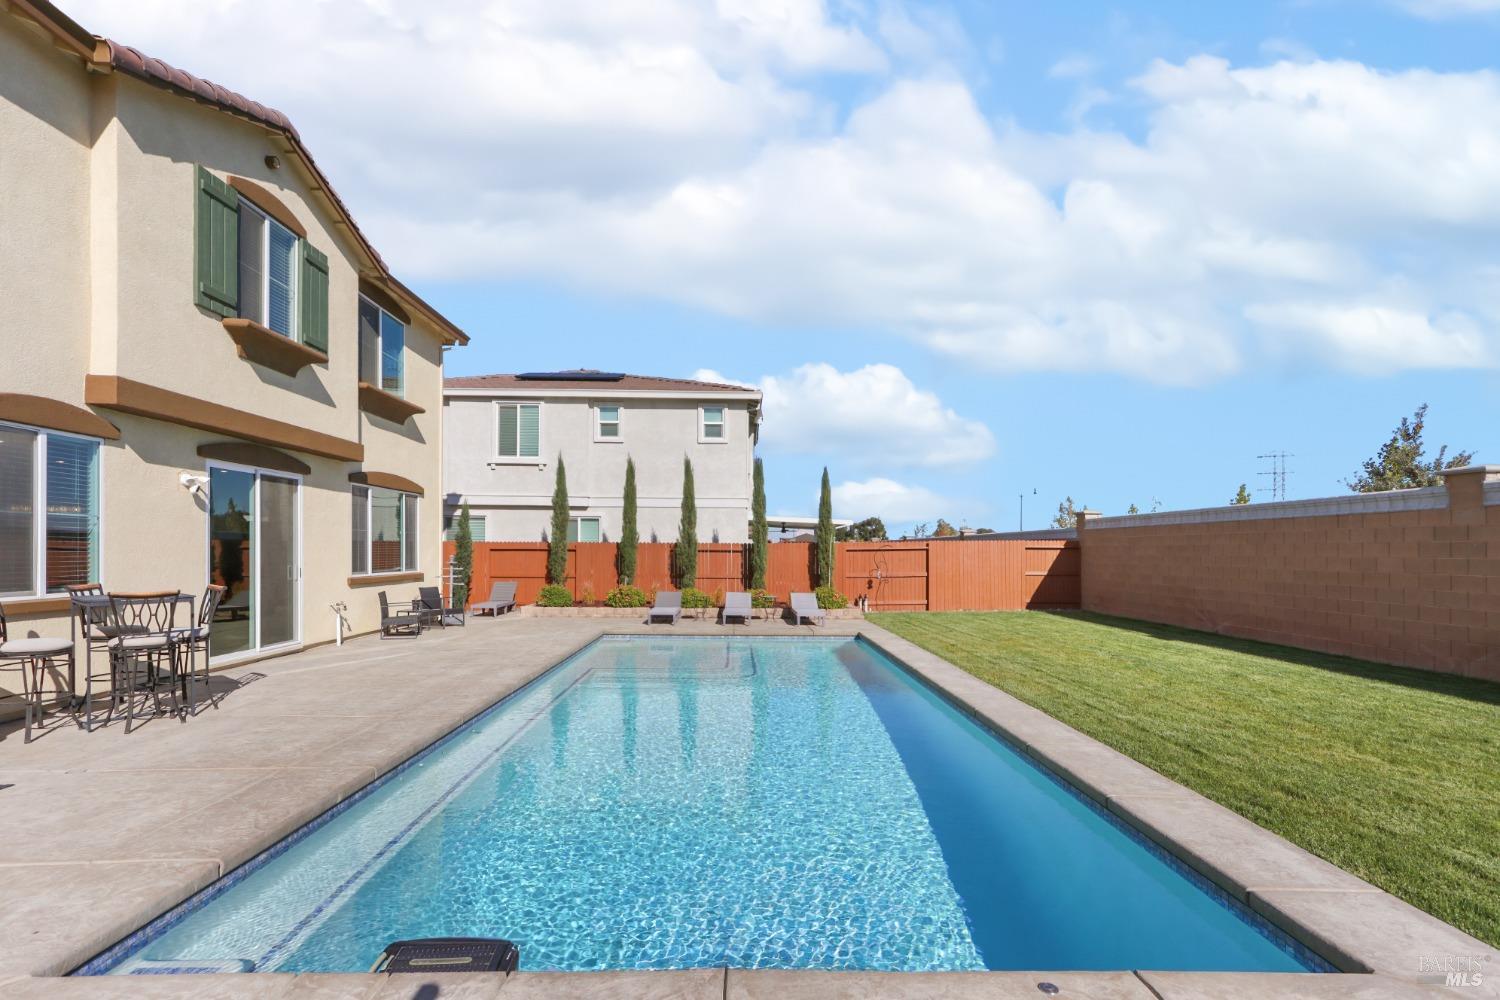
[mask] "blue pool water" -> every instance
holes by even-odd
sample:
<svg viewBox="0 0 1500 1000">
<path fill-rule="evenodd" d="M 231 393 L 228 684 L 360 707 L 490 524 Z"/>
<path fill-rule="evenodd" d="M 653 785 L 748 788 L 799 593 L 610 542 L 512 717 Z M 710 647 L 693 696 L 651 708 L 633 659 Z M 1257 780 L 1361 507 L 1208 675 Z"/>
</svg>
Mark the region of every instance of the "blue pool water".
<svg viewBox="0 0 1500 1000">
<path fill-rule="evenodd" d="M 291 846 L 113 950 L 84 970 L 135 973 L 183 970 L 364 971 L 388 941 L 429 936 L 503 936 L 519 943 L 524 970 L 570 970 L 715 966 L 900 970 L 1055 969 L 1303 970 L 1322 966 L 1252 918 L 1228 905 L 861 640 L 605 638 L 545 675 Z"/>
</svg>

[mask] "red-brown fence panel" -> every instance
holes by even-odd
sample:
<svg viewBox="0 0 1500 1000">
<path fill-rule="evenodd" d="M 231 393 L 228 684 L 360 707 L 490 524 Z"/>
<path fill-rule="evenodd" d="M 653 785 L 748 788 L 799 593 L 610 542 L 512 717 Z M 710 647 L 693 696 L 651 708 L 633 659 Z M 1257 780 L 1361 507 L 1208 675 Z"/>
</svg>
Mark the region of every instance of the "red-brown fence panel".
<svg viewBox="0 0 1500 1000">
<path fill-rule="evenodd" d="M 1077 542 L 1065 540 L 996 539 L 956 541 L 840 543 L 835 548 L 835 575 L 841 592 L 852 602 L 866 596 L 871 610 L 1013 610 L 1037 607 L 1078 607 L 1080 600 L 1080 560 Z M 545 581 L 548 547 L 544 542 L 482 542 L 474 544 L 473 601 L 487 598 L 492 581 L 516 581 L 518 604 L 533 604 Z M 618 582 L 618 543 L 570 543 L 566 583 L 576 600 L 601 600 Z M 701 543 L 698 554 L 697 588 L 717 596 L 747 587 L 748 546 L 736 543 Z M 785 604 L 792 592 L 813 590 L 815 546 L 806 542 L 780 542 L 768 546 L 767 589 Z M 673 543 L 640 543 L 637 553 L 636 584 L 648 592 L 676 588 L 672 566 Z M 451 558 L 452 544 L 446 543 L 444 556 Z"/>
</svg>

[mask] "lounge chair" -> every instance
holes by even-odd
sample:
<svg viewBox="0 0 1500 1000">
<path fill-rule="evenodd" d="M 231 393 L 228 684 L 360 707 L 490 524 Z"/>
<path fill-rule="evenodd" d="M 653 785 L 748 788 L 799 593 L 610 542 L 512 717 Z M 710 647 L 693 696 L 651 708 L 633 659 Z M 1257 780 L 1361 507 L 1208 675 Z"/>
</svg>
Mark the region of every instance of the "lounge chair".
<svg viewBox="0 0 1500 1000">
<path fill-rule="evenodd" d="M 826 624 L 826 612 L 818 606 L 815 595 L 811 593 L 795 593 L 791 594 L 790 608 L 794 617 L 794 623 L 799 625 L 806 621 L 811 623 Z"/>
<path fill-rule="evenodd" d="M 676 624 L 682 613 L 682 591 L 664 591 L 657 592 L 654 605 L 648 611 L 648 624 L 658 618 L 668 618 L 672 624 Z"/>
<path fill-rule="evenodd" d="M 449 606 L 444 605 L 440 589 L 436 587 L 419 587 L 419 598 L 413 605 L 413 609 L 422 617 L 424 625 L 436 624 L 442 627 L 452 624 L 465 625 L 464 609 L 461 603 Z"/>
<path fill-rule="evenodd" d="M 380 611 L 380 630 L 382 638 L 399 635 L 419 636 L 422 628 L 422 615 L 410 610 L 391 610 L 385 590 L 378 593 Z"/>
<path fill-rule="evenodd" d="M 748 624 L 752 615 L 752 608 L 751 595 L 747 592 L 726 592 L 720 622 L 727 623 L 730 618 L 737 618 Z"/>
<path fill-rule="evenodd" d="M 517 584 L 513 581 L 496 581 L 492 583 L 489 600 L 473 604 L 470 609 L 475 615 L 488 611 L 492 616 L 515 608 Z"/>
</svg>

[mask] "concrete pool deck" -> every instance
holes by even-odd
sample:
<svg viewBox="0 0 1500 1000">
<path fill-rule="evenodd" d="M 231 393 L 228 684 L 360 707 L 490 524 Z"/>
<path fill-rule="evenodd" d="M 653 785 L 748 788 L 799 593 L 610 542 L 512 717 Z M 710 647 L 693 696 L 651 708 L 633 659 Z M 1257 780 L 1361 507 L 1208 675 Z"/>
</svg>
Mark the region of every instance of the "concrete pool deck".
<svg viewBox="0 0 1500 1000">
<path fill-rule="evenodd" d="M 623 997 L 808 998 L 828 996 L 1039 997 L 1038 982 L 1056 983 L 1064 997 L 1498 996 L 1500 961 L 1494 950 L 1271 834 L 892 634 L 859 620 L 832 621 L 815 634 L 864 635 L 1019 746 L 1242 901 L 1347 971 L 1374 975 L 1290 976 L 1135 973 L 978 973 L 934 975 L 701 970 L 642 974 L 519 974 L 508 978 L 265 974 L 205 977 L 57 978 L 315 817 L 573 652 L 605 633 L 792 635 L 815 632 L 774 621 L 727 628 L 699 620 L 648 628 L 610 619 L 505 617 L 403 639 L 366 639 L 228 670 L 215 678 L 221 703 L 186 722 L 156 718 L 126 737 L 120 723 L 88 735 L 62 720 L 25 746 L 15 725 L 0 731 L 0 990 L 6 997 L 408 997 L 455 997 Z M 1444 980 L 1439 964 L 1478 960 L 1484 985 L 1446 989 L 1423 985 Z"/>
</svg>

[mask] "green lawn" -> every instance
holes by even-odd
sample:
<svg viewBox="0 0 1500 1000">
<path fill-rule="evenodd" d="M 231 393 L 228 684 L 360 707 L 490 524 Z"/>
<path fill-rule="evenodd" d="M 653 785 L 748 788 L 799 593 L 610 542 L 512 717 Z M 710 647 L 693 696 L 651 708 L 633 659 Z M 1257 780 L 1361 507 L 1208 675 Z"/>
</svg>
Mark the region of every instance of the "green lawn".
<svg viewBox="0 0 1500 1000">
<path fill-rule="evenodd" d="M 877 613 L 871 620 L 1318 855 L 1494 945 L 1500 945 L 1500 684 L 1451 677 L 1158 625 L 1083 613 Z"/>
</svg>

